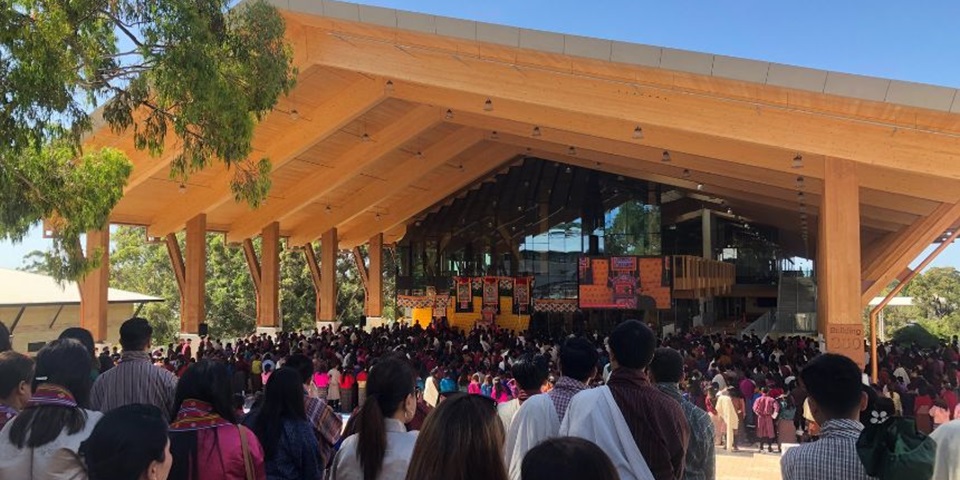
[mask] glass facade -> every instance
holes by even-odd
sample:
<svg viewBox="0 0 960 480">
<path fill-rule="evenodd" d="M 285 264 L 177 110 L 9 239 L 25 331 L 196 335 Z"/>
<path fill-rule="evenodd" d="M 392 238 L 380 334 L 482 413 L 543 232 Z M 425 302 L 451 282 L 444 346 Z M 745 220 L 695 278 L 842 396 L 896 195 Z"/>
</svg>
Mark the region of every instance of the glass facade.
<svg viewBox="0 0 960 480">
<path fill-rule="evenodd" d="M 431 285 L 441 292 L 451 288 L 453 276 L 534 276 L 534 298 L 577 299 L 577 259 L 583 255 L 663 255 L 660 224 L 659 190 L 646 182 L 582 168 L 570 167 L 539 159 L 527 158 L 521 163 L 427 216 L 408 228 L 408 233 L 398 246 L 398 293 L 418 295 Z"/>
</svg>

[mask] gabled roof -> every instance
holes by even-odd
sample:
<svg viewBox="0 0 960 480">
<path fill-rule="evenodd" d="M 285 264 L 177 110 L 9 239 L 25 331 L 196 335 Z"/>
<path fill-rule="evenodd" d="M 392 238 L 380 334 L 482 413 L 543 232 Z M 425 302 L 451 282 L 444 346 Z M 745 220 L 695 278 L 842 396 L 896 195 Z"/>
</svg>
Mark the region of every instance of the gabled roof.
<svg viewBox="0 0 960 480">
<path fill-rule="evenodd" d="M 0 269 L 0 307 L 7 307 L 63 305 L 69 305 L 80 304 L 81 299 L 78 284 L 70 282 L 60 285 L 52 277 L 15 270 L 7 269 Z M 108 303 L 137 303 L 160 302 L 165 301 L 160 298 L 122 290 L 110 288 L 108 292 Z"/>
<path fill-rule="evenodd" d="M 657 183 L 699 203 L 721 205 L 756 223 L 770 225 L 815 257 L 826 165 L 852 164 L 858 180 L 864 304 L 960 217 L 960 105 L 956 89 L 658 47 L 517 28 L 326 0 L 269 0 L 283 14 L 299 75 L 297 87 L 258 126 L 252 143 L 257 157 L 268 156 L 274 167 L 270 197 L 257 211 L 235 201 L 229 184 L 233 174 L 218 162 L 193 176 L 184 190 L 169 176 L 170 151 L 157 159 L 134 149 L 131 130 L 117 135 L 102 126 L 89 137 L 88 144 L 117 147 L 129 153 L 135 168 L 110 221 L 147 226 L 150 236 L 162 236 L 181 229 L 189 219 L 205 213 L 210 230 L 226 232 L 229 242 L 252 238 L 275 221 L 293 244 L 305 244 L 336 227 L 341 247 L 355 247 L 382 233 L 387 244 L 401 238 L 410 225 L 527 156 Z"/>
</svg>

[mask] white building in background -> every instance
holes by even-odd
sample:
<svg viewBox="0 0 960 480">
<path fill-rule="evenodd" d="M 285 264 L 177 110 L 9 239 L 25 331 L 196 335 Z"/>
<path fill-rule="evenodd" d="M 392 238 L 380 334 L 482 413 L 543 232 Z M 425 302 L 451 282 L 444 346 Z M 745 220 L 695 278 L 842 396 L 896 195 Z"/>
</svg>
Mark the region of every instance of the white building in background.
<svg viewBox="0 0 960 480">
<path fill-rule="evenodd" d="M 74 281 L 60 285 L 52 277 L 15 270 L 0 269 L 0 319 L 11 331 L 13 348 L 19 352 L 35 353 L 46 343 L 57 338 L 65 328 L 80 326 L 80 295 L 78 286 Z M 135 315 L 144 304 L 164 301 L 164 299 L 111 288 L 108 292 L 108 308 L 107 344 L 117 344 L 119 337 L 119 327 L 122 322 Z"/>
</svg>

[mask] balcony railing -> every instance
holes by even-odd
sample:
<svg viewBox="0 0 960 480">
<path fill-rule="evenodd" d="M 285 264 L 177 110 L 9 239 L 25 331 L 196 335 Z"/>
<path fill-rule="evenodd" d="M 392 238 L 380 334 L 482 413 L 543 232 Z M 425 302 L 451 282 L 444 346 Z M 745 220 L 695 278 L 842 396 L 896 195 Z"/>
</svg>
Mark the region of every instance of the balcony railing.
<svg viewBox="0 0 960 480">
<path fill-rule="evenodd" d="M 728 293 L 736 282 L 736 268 L 734 264 L 711 260 L 694 256 L 673 256 L 673 290 L 678 291 L 693 291 L 696 296 L 709 296 Z"/>
</svg>

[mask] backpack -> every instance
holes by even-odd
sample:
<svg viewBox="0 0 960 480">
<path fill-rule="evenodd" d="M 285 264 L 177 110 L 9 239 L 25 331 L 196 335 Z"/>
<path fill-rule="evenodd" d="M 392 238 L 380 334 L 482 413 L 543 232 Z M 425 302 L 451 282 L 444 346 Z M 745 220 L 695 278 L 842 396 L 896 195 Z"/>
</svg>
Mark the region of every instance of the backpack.
<svg viewBox="0 0 960 480">
<path fill-rule="evenodd" d="M 875 418 L 871 419 L 870 424 L 865 426 L 857 442 L 857 452 L 867 474 L 883 480 L 929 480 L 933 474 L 936 451 L 936 443 L 933 439 L 917 430 L 915 420 L 899 417 L 884 418 L 873 413 Z"/>
</svg>

